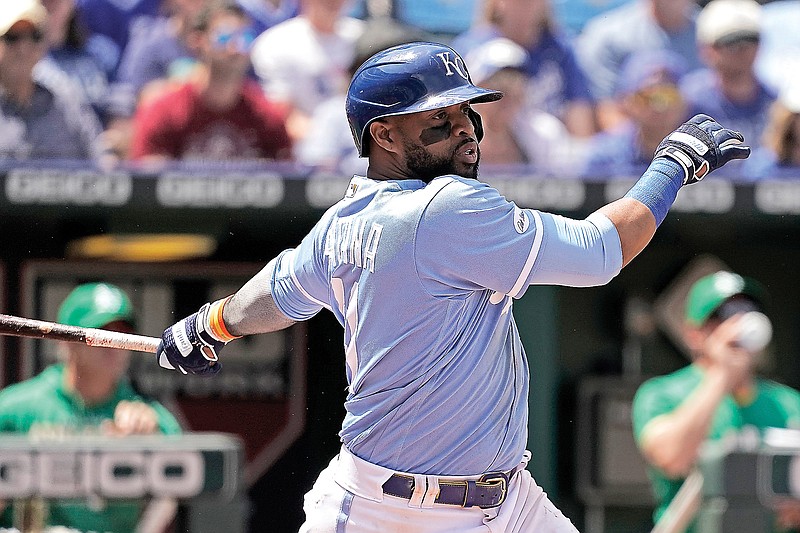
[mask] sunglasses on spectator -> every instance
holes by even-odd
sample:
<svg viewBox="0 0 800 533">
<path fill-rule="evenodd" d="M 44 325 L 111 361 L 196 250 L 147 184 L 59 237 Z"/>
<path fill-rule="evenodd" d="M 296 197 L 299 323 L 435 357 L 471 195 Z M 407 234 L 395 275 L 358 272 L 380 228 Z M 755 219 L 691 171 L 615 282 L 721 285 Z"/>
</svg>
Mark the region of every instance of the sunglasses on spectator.
<svg viewBox="0 0 800 533">
<path fill-rule="evenodd" d="M 757 311 L 762 312 L 764 311 L 760 305 L 751 299 L 745 297 L 729 300 L 724 303 L 709 316 L 708 320 L 724 321 L 736 315 L 752 311 Z"/>
<path fill-rule="evenodd" d="M 760 44 L 760 39 L 758 36 L 750 35 L 740 35 L 721 39 L 714 43 L 713 47 L 717 49 L 738 50 L 750 46 L 754 46 Z"/>
<path fill-rule="evenodd" d="M 638 92 L 634 95 L 635 99 L 654 110 L 659 111 L 664 111 L 672 108 L 682 101 L 682 97 L 677 87 L 669 84 L 660 84 L 654 86 L 648 87 Z"/>
<path fill-rule="evenodd" d="M 217 50 L 228 49 L 232 47 L 238 52 L 243 53 L 249 53 L 256 36 L 252 30 L 248 29 L 243 30 L 225 31 L 226 30 L 215 32 L 212 36 L 212 46 Z"/>
<path fill-rule="evenodd" d="M 25 39 L 29 40 L 35 43 L 39 43 L 44 40 L 44 33 L 37 29 L 31 31 L 15 32 L 6 32 L 1 38 L 6 43 L 10 45 L 16 44 Z"/>
</svg>

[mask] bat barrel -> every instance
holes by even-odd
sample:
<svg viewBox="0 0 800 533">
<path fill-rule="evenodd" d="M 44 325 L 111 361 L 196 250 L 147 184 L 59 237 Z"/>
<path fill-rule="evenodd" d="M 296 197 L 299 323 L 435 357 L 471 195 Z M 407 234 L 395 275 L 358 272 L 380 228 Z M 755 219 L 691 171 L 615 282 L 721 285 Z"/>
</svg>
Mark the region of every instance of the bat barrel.
<svg viewBox="0 0 800 533">
<path fill-rule="evenodd" d="M 91 328 L 85 328 L 3 314 L 0 314 L 0 335 L 6 335 L 35 338 L 60 340 L 70 342 L 82 342 L 90 346 L 117 348 L 152 353 L 156 352 L 160 339 L 138 335 Z"/>
</svg>

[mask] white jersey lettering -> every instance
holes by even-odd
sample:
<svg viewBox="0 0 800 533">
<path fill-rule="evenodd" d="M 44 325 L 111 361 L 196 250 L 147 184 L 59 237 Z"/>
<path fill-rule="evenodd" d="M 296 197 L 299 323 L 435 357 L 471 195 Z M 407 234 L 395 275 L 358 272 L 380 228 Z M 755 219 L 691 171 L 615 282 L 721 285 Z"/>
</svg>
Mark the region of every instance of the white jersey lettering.
<svg viewBox="0 0 800 533">
<path fill-rule="evenodd" d="M 351 241 L 350 245 L 352 252 L 352 264 L 359 268 L 363 268 L 362 261 L 362 254 L 363 234 L 365 227 L 365 222 L 359 218 L 353 225 L 351 236 Z"/>
<path fill-rule="evenodd" d="M 354 220 L 339 220 L 328 229 L 325 239 L 324 256 L 334 265 L 351 264 L 359 268 L 368 268 L 370 272 L 374 272 L 378 245 L 383 225 L 372 223 L 366 241 L 364 237 L 367 222 L 362 219 Z"/>
<path fill-rule="evenodd" d="M 349 247 L 350 243 L 349 236 L 351 225 L 350 220 L 341 220 L 337 225 L 338 227 L 337 236 L 339 252 L 339 264 L 350 264 L 352 263 L 351 259 L 352 255 Z"/>
<path fill-rule="evenodd" d="M 382 225 L 373 222 L 368 235 L 364 252 L 364 268 L 369 270 L 370 272 L 374 272 L 378 245 L 383 227 Z"/>
</svg>

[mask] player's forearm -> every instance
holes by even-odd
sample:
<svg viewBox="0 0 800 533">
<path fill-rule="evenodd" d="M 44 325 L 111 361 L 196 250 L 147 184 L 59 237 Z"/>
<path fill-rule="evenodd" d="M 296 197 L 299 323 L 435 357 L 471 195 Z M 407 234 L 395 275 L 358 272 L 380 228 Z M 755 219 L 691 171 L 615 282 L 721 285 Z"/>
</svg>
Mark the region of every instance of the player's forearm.
<svg viewBox="0 0 800 533">
<path fill-rule="evenodd" d="M 623 198 L 605 206 L 599 210 L 613 222 L 620 236 L 623 254 L 623 267 L 639 254 L 650 241 L 672 205 L 686 176 L 686 170 L 676 162 L 664 156 L 655 159 L 637 182 Z"/>
<path fill-rule="evenodd" d="M 653 237 L 656 229 L 655 219 L 649 209 L 639 201 L 629 198 L 622 198 L 603 207 L 597 211 L 608 217 L 614 225 L 619 235 L 623 258 L 622 265 L 624 267 L 643 250 Z"/>
<path fill-rule="evenodd" d="M 231 335 L 241 336 L 272 332 L 288 327 L 295 322 L 285 316 L 278 308 L 273 299 L 269 289 L 273 265 L 270 263 L 244 285 L 226 302 L 223 312 L 223 320 Z"/>
<path fill-rule="evenodd" d="M 658 417 L 649 422 L 643 431 L 642 442 L 642 449 L 647 460 L 669 476 L 677 478 L 687 475 L 697 460 L 700 448 L 707 437 L 714 415 L 722 400 L 727 393 L 728 382 L 723 374 L 715 372 L 707 372 L 701 383 L 680 405 L 675 411 Z"/>
</svg>

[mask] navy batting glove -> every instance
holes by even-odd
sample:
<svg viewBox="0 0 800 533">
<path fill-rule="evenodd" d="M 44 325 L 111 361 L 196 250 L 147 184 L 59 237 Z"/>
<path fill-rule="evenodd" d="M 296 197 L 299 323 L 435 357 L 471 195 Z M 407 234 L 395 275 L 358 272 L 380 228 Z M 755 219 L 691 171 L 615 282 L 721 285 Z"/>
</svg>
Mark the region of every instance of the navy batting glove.
<svg viewBox="0 0 800 533">
<path fill-rule="evenodd" d="M 209 312 L 211 304 L 206 303 L 199 311 L 174 324 L 163 332 L 156 354 L 159 365 L 163 368 L 180 371 L 184 374 L 211 375 L 218 373 L 221 369 L 221 364 L 218 360 L 218 352 L 226 343 L 215 338 L 211 334 L 209 324 Z"/>
<path fill-rule="evenodd" d="M 725 128 L 708 115 L 698 114 L 680 126 L 660 143 L 656 150 L 654 158 L 661 157 L 668 157 L 679 163 L 685 170 L 684 186 L 701 180 L 710 172 L 721 167 L 733 159 L 746 159 L 750 154 L 751 148 L 743 144 L 744 139 L 741 133 Z"/>
</svg>

